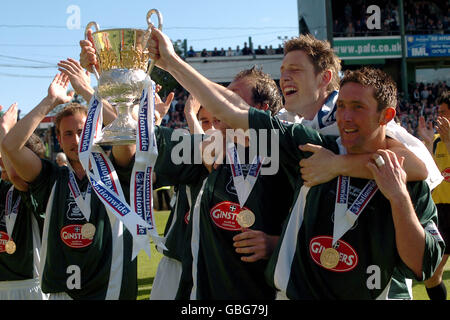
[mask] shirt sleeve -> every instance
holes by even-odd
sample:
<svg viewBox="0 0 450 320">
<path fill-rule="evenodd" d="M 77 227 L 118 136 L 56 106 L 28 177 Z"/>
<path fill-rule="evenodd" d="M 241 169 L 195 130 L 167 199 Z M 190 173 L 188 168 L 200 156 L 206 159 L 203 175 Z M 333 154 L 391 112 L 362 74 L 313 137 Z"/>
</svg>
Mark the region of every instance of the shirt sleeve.
<svg viewBox="0 0 450 320">
<path fill-rule="evenodd" d="M 309 143 L 322 146 L 336 153 L 339 153 L 335 136 L 327 136 L 320 134 L 317 130 L 310 128 L 298 123 L 286 123 L 276 117 L 272 117 L 269 111 L 262 111 L 255 108 L 249 108 L 249 127 L 258 131 L 257 136 L 260 138 L 259 145 L 261 149 L 261 138 L 266 136 L 261 134 L 261 130 L 266 130 L 268 138 L 267 143 L 262 145 L 267 146 L 269 156 L 279 156 L 280 163 L 286 167 L 290 172 L 298 174 L 299 161 L 312 155 L 310 152 L 304 152 L 299 149 L 299 145 Z"/>
<path fill-rule="evenodd" d="M 158 157 L 155 166 L 155 173 L 161 177 L 163 177 L 168 185 L 185 184 L 191 184 L 197 182 L 200 178 L 208 173 L 202 162 L 199 146 L 202 140 L 202 135 L 191 135 L 188 130 L 180 129 L 175 130 L 167 127 L 155 126 L 155 133 L 158 149 Z"/>
<path fill-rule="evenodd" d="M 400 260 L 399 271 L 408 278 L 413 278 L 419 281 L 430 278 L 434 273 L 442 258 L 445 247 L 445 243 L 438 230 L 437 225 L 437 209 L 432 199 L 430 190 L 426 182 L 422 181 L 407 185 L 409 189 L 414 208 L 419 220 L 425 231 L 425 247 L 422 265 L 422 275 L 421 279 L 416 277 L 414 273 Z"/>
<path fill-rule="evenodd" d="M 57 164 L 45 159 L 41 159 L 42 165 L 41 171 L 38 176 L 29 186 L 30 196 L 36 209 L 36 211 L 39 215 L 43 215 L 45 212 L 48 200 L 50 196 L 51 191 L 54 185 L 61 170 L 69 170 L 65 167 L 59 168 Z"/>
</svg>

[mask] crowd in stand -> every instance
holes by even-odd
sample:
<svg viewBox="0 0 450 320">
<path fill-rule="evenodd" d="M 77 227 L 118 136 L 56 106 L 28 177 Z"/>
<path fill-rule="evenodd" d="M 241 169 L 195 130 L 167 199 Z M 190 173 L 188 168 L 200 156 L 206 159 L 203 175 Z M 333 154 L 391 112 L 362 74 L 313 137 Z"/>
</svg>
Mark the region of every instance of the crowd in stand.
<svg viewBox="0 0 450 320">
<path fill-rule="evenodd" d="M 406 96 L 400 97 L 397 109 L 397 114 L 398 120 L 402 126 L 415 136 L 418 137 L 418 133 L 417 131 L 419 118 L 422 114 L 425 118 L 425 120 L 435 121 L 437 117 L 437 111 L 438 107 L 435 100 L 446 90 L 450 89 L 449 85 L 444 81 L 436 83 L 418 83 L 410 84 L 408 90 L 408 95 Z"/>
<path fill-rule="evenodd" d="M 333 32 L 335 37 L 349 37 L 399 35 L 400 31 L 400 22 L 398 1 L 394 0 L 385 1 L 369 0 L 359 0 L 353 1 L 343 0 L 333 1 Z M 420 1 L 404 0 L 404 7 L 405 17 L 404 21 L 406 34 L 450 34 L 450 18 L 449 1 Z M 367 18 L 374 13 L 367 13 L 367 8 L 371 5 L 376 5 L 380 8 L 381 20 L 380 29 L 368 29 L 366 23 Z"/>
<path fill-rule="evenodd" d="M 260 45 L 255 49 L 250 46 L 248 46 L 247 42 L 244 42 L 244 46 L 241 48 L 238 44 L 234 50 L 230 47 L 226 50 L 222 47 L 219 51 L 217 47 L 216 47 L 211 51 L 206 50 L 206 48 L 201 51 L 195 51 L 191 45 L 189 49 L 186 54 L 188 58 L 191 57 L 211 57 L 224 56 L 229 57 L 238 56 L 261 55 L 266 55 L 283 54 L 283 48 L 281 44 L 279 44 L 278 48 L 273 48 L 273 45 L 265 46 L 264 48 Z"/>
</svg>

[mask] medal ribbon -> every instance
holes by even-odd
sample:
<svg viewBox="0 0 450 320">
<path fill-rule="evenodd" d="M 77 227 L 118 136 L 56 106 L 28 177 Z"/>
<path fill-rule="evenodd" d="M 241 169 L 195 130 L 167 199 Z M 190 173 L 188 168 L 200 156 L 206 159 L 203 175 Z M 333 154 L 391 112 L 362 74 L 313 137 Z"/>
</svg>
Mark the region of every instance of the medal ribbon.
<svg viewBox="0 0 450 320">
<path fill-rule="evenodd" d="M 5 212 L 5 220 L 6 228 L 10 241 L 12 238 L 12 234 L 17 216 L 18 212 L 18 208 L 21 200 L 21 196 L 18 196 L 14 205 L 15 206 L 11 206 L 12 204 L 12 198 L 13 194 L 14 186 L 12 185 L 7 193 L 6 197 Z"/>
<path fill-rule="evenodd" d="M 137 225 L 143 226 L 148 229 L 152 227 L 129 206 L 126 201 L 116 172 L 112 164 L 104 152 L 102 148 L 93 144 L 101 138 L 102 110 L 102 103 L 96 91 L 89 104 L 89 108 L 86 121 L 79 144 L 79 155 L 80 161 L 91 183 L 93 189 L 105 206 L 108 212 L 117 217 L 127 228 L 133 236 L 133 246 L 138 245 L 137 253 L 143 248 L 148 253 L 150 252 L 149 245 L 149 241 L 143 242 L 138 233 Z M 93 174 L 89 169 L 89 159 L 92 164 Z M 132 260 L 136 257 L 132 255 Z M 130 189 L 134 188 L 133 184 Z"/>
<path fill-rule="evenodd" d="M 345 177 L 339 176 L 337 185 L 336 196 L 336 200 L 334 216 L 333 239 L 332 246 L 334 246 L 339 239 L 352 227 L 368 203 L 375 194 L 378 188 L 374 180 L 369 180 L 348 210 L 348 197 L 350 182 L 350 177 Z"/>
<path fill-rule="evenodd" d="M 89 222 L 91 212 L 90 208 L 90 204 L 92 189 L 89 183 L 84 198 L 78 186 L 73 169 L 68 162 L 69 173 L 69 177 L 68 186 L 71 193 L 76 202 L 76 203 L 86 220 Z"/>
<path fill-rule="evenodd" d="M 229 161 L 233 178 L 233 182 L 236 190 L 241 208 L 243 208 L 248 197 L 255 184 L 261 169 L 264 158 L 258 157 L 260 156 L 255 156 L 252 162 L 248 174 L 244 179 L 242 168 L 237 150 L 233 143 L 228 143 L 227 148 L 227 154 Z"/>
<path fill-rule="evenodd" d="M 158 152 L 154 130 L 155 84 L 152 80 L 150 85 L 144 88 L 140 100 L 138 121 L 136 139 L 136 152 L 135 161 L 131 178 L 130 199 L 132 208 L 150 227 L 146 228 L 140 225 L 136 225 L 138 243 L 134 243 L 133 248 L 133 256 L 137 255 L 142 245 L 150 259 L 151 255 L 148 236 L 152 239 L 156 246 L 167 250 L 164 244 L 164 239 L 158 235 L 153 213 L 153 195 L 152 178 L 153 168 L 157 160 Z"/>
</svg>

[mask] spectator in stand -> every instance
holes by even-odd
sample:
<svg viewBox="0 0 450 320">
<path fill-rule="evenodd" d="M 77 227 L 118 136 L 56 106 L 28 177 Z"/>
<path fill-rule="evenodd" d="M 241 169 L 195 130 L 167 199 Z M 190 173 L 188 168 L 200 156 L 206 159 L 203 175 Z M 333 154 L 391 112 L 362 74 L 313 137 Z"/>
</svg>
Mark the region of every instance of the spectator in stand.
<svg viewBox="0 0 450 320">
<path fill-rule="evenodd" d="M 284 53 L 284 49 L 282 45 L 280 43 L 278 47 L 275 51 L 275 54 L 282 54 Z M 269 47 L 272 48 L 272 46 Z"/>
<path fill-rule="evenodd" d="M 271 55 L 275 54 L 275 50 L 273 48 L 271 44 L 266 50 L 267 55 Z"/>
<path fill-rule="evenodd" d="M 251 55 L 253 53 L 251 49 L 251 47 L 250 49 L 247 45 L 247 42 L 244 42 L 244 47 L 242 49 L 242 55 Z"/>
<path fill-rule="evenodd" d="M 440 34 L 444 34 L 444 25 L 441 19 L 439 19 L 437 24 L 436 27 L 436 32 L 434 33 Z"/>
<path fill-rule="evenodd" d="M 201 57 L 208 57 L 209 55 L 209 54 L 206 49 L 203 49 L 201 53 Z"/>
<path fill-rule="evenodd" d="M 258 47 L 255 51 L 255 54 L 258 55 L 262 55 L 266 54 L 265 50 L 261 48 L 261 45 L 258 45 Z"/>
<path fill-rule="evenodd" d="M 342 37 L 343 35 L 343 29 L 341 24 L 338 19 L 335 19 L 333 25 L 333 32 L 336 37 Z"/>
<path fill-rule="evenodd" d="M 354 37 L 355 35 L 355 29 L 352 22 L 350 21 L 347 26 L 345 30 L 345 36 L 348 37 Z"/>
<path fill-rule="evenodd" d="M 59 152 L 58 154 L 57 152 L 56 158 L 55 160 L 59 167 L 60 166 L 67 166 L 68 161 L 66 156 L 64 152 Z"/>
<path fill-rule="evenodd" d="M 220 56 L 220 52 L 218 51 L 217 47 L 214 47 L 214 51 L 213 49 L 211 56 Z"/>
<path fill-rule="evenodd" d="M 192 46 L 191 45 L 187 53 L 188 58 L 189 57 L 194 57 L 196 56 L 196 52 L 194 51 Z"/>
<path fill-rule="evenodd" d="M 219 53 L 219 56 L 225 56 L 226 54 L 226 53 L 223 47 L 222 47 Z"/>
<path fill-rule="evenodd" d="M 234 53 L 231 47 L 230 46 L 226 52 L 226 56 L 233 56 L 234 54 Z"/>
<path fill-rule="evenodd" d="M 409 19 L 409 20 L 405 28 L 406 32 L 406 34 L 415 34 L 416 28 L 415 24 L 413 19 Z"/>
<path fill-rule="evenodd" d="M 242 54 L 242 53 L 240 49 L 239 45 L 237 45 L 236 48 L 234 55 L 237 56 L 243 55 Z"/>
<path fill-rule="evenodd" d="M 358 19 L 357 21 L 356 19 L 355 26 L 355 35 L 358 36 L 363 36 L 364 34 L 364 29 L 365 29 L 363 24 L 361 20 L 362 19 Z"/>
<path fill-rule="evenodd" d="M 421 99 L 423 100 L 427 100 L 429 95 L 428 89 L 429 88 L 425 86 L 421 92 Z"/>
</svg>

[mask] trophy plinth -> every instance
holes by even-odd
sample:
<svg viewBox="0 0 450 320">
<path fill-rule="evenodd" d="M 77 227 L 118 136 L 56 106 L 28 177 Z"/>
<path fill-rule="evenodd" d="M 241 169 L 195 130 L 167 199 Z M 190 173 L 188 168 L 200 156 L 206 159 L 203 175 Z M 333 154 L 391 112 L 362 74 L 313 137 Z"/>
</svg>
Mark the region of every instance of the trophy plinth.
<svg viewBox="0 0 450 320">
<path fill-rule="evenodd" d="M 149 75 L 153 67 L 154 61 L 149 67 L 149 54 L 147 45 L 150 34 L 151 23 L 150 18 L 153 13 L 157 14 L 159 22 L 158 28 L 162 30 L 162 16 L 156 9 L 152 9 L 147 14 L 148 29 L 146 30 L 128 28 L 100 30 L 97 23 L 91 21 L 86 28 L 86 33 L 93 25 L 97 30 L 92 34 L 99 64 L 98 86 L 97 91 L 100 97 L 107 100 L 112 106 L 116 108 L 117 118 L 102 130 L 102 138 L 95 142 L 100 145 L 124 145 L 136 143 L 136 130 L 137 122 L 132 116 L 132 109 L 139 101 L 143 88 L 153 83 Z"/>
</svg>

